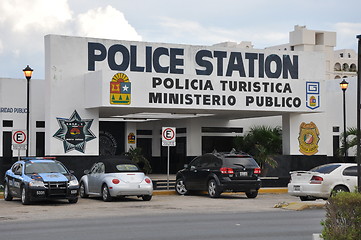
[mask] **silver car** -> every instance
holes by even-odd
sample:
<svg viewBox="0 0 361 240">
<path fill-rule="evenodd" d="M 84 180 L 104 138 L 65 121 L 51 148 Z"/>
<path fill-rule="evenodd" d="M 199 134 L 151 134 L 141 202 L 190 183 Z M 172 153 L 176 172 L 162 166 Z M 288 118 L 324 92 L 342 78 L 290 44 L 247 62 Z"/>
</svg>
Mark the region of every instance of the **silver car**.
<svg viewBox="0 0 361 240">
<path fill-rule="evenodd" d="M 86 198 L 90 195 L 101 196 L 104 201 L 108 202 L 117 197 L 134 196 L 141 197 L 145 201 L 151 200 L 153 192 L 153 185 L 152 180 L 143 173 L 136 164 L 129 160 L 121 159 L 108 159 L 95 163 L 90 170 L 84 170 L 85 175 L 80 180 L 80 195 L 82 198 Z"/>
</svg>

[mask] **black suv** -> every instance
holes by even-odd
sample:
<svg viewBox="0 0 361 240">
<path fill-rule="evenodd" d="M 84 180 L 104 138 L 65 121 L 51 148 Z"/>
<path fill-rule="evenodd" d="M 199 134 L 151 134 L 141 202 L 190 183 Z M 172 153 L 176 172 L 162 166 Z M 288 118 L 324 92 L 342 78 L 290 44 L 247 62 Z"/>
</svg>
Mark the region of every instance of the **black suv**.
<svg viewBox="0 0 361 240">
<path fill-rule="evenodd" d="M 192 160 L 190 164 L 185 166 L 185 168 L 177 172 L 175 189 L 178 194 L 183 195 L 188 194 L 190 190 L 204 190 L 208 191 L 209 196 L 213 198 L 219 197 L 221 193 L 226 191 L 235 192 L 244 192 L 248 198 L 253 198 L 257 197 L 259 189 L 261 185 L 261 181 L 259 177 L 261 170 L 259 166 L 253 158 L 249 155 L 232 151 L 228 153 L 207 153 Z"/>
</svg>

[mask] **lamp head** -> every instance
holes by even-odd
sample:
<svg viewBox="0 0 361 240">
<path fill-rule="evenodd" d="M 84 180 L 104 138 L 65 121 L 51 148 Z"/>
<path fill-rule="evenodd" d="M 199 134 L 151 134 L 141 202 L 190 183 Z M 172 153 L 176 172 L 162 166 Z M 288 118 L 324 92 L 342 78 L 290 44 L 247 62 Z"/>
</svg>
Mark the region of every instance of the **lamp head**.
<svg viewBox="0 0 361 240">
<path fill-rule="evenodd" d="M 349 84 L 344 78 L 340 84 L 341 89 L 344 91 L 346 91 L 348 87 L 348 83 Z"/>
<path fill-rule="evenodd" d="M 27 80 L 30 80 L 32 76 L 33 69 L 30 68 L 28 64 L 27 67 L 24 69 L 23 70 L 25 77 Z"/>
</svg>

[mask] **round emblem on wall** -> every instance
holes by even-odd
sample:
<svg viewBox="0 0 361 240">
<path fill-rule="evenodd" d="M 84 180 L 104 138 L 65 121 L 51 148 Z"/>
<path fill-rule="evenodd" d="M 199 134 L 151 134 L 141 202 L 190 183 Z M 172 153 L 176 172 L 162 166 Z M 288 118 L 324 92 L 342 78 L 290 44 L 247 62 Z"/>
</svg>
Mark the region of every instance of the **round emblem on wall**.
<svg viewBox="0 0 361 240">
<path fill-rule="evenodd" d="M 318 151 L 318 143 L 320 139 L 319 136 L 319 131 L 315 123 L 311 122 L 307 124 L 303 121 L 300 126 L 300 130 L 298 139 L 299 143 L 299 151 L 305 155 L 309 155 L 308 156 L 316 154 Z"/>
</svg>

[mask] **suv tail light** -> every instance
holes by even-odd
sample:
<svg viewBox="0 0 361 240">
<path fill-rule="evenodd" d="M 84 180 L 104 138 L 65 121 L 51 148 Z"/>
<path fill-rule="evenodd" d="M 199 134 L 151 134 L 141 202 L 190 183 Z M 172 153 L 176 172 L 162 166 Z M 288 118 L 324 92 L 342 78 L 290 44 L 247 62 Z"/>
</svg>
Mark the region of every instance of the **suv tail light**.
<svg viewBox="0 0 361 240">
<path fill-rule="evenodd" d="M 254 174 L 261 174 L 261 168 L 255 168 L 254 170 Z"/>
<path fill-rule="evenodd" d="M 322 184 L 323 178 L 319 176 L 313 176 L 310 181 L 310 184 Z"/>
<path fill-rule="evenodd" d="M 221 173 L 224 174 L 234 174 L 234 170 L 232 168 L 222 167 L 224 168 L 220 168 Z"/>
</svg>

